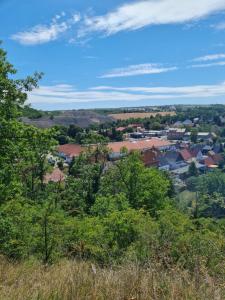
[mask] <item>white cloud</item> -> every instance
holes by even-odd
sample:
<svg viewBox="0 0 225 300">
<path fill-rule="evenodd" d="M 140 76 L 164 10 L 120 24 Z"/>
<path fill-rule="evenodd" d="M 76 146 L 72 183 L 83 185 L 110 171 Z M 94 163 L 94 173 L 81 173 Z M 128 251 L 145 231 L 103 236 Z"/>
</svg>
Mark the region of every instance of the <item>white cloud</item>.
<svg viewBox="0 0 225 300">
<path fill-rule="evenodd" d="M 170 96 L 173 98 L 188 98 L 197 97 L 195 98 L 212 97 L 225 96 L 225 82 L 219 84 L 213 85 L 197 85 L 189 86 L 167 87 L 163 86 L 159 87 L 121 87 L 101 86 L 92 88 L 91 90 L 108 92 L 112 91 L 123 92 L 129 93 L 129 92 L 138 94 L 139 93 L 143 94 L 147 96 L 150 95 L 154 98 L 156 96 L 162 99 L 166 98 Z"/>
<path fill-rule="evenodd" d="M 63 22 L 59 24 L 51 24 L 50 26 L 42 25 L 38 25 L 34 27 L 28 31 L 20 32 L 16 34 L 12 35 L 12 39 L 19 42 L 21 44 L 26 45 L 30 45 L 43 44 L 57 39 L 61 33 L 65 32 L 68 28 L 68 25 L 64 22 Z"/>
<path fill-rule="evenodd" d="M 86 17 L 83 28 L 80 31 L 80 36 L 84 35 L 89 32 L 100 31 L 104 32 L 108 35 L 114 34 L 121 31 L 136 30 L 151 25 L 174 24 L 178 24 L 198 20 L 216 12 L 223 11 L 225 8 L 225 0 L 157 0 L 143 0 L 141 1 L 137 1 L 122 5 L 113 11 L 101 16 Z"/>
<path fill-rule="evenodd" d="M 75 14 L 69 19 L 65 21 L 60 22 L 61 18 L 66 15 L 63 12 L 61 15 L 57 15 L 54 17 L 49 25 L 37 25 L 27 31 L 18 32 L 18 33 L 12 35 L 11 38 L 12 39 L 24 45 L 32 45 L 43 44 L 58 39 L 61 35 L 69 29 L 70 29 L 72 25 L 80 21 L 80 16 L 79 14 Z"/>
<path fill-rule="evenodd" d="M 216 60 L 223 59 L 225 58 L 225 54 L 223 53 L 219 53 L 221 54 L 217 54 L 207 55 L 193 59 L 192 61 L 199 62 L 204 62 Z"/>
<path fill-rule="evenodd" d="M 99 77 L 102 78 L 109 78 L 124 77 L 141 75 L 152 74 L 156 74 L 163 73 L 171 71 L 177 70 L 177 67 L 162 67 L 161 65 L 157 64 L 141 64 L 137 65 L 133 65 L 126 67 L 122 68 L 118 68 L 114 69 L 107 73 Z"/>
<path fill-rule="evenodd" d="M 200 64 L 195 64 L 188 67 L 189 68 L 206 68 L 220 66 L 225 66 L 225 61 L 221 61 L 217 62 L 210 63 Z"/>
<path fill-rule="evenodd" d="M 225 96 L 225 82 L 213 85 L 195 85 L 191 86 L 163 87 L 114 87 L 106 86 L 96 87 L 85 90 L 76 90 L 73 86 L 69 85 L 41 86 L 40 88 L 35 90 L 29 94 L 28 102 L 35 105 L 48 104 L 65 104 L 63 105 L 71 104 L 84 103 L 118 101 L 126 102 L 148 100 L 184 99 L 193 98 L 197 100 L 199 99 Z"/>
</svg>

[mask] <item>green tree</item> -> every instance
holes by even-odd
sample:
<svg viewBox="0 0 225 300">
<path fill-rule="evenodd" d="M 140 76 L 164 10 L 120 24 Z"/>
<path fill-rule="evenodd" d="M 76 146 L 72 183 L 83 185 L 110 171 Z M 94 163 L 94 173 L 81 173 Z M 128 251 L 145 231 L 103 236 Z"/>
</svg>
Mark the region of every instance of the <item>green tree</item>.
<svg viewBox="0 0 225 300">
<path fill-rule="evenodd" d="M 131 154 L 117 162 L 117 163 L 108 170 L 102 179 L 101 182 L 99 193 L 104 196 L 115 195 L 119 193 L 125 194 L 128 201 L 133 208 L 137 209 L 144 208 L 153 214 L 157 213 L 155 212 L 164 206 L 168 199 L 168 195 L 171 189 L 170 188 L 171 183 L 164 174 L 156 169 L 152 168 L 145 168 L 140 158 L 140 154 L 136 152 L 132 152 Z"/>
<path fill-rule="evenodd" d="M 37 87 L 37 83 L 42 74 L 35 73 L 33 77 L 28 77 L 23 80 L 16 80 L 12 78 L 16 71 L 11 64 L 7 61 L 6 52 L 0 49 L 0 187 L 1 191 L 0 196 L 0 203 L 8 199 L 12 199 L 13 197 L 21 194 L 22 185 L 21 180 L 21 165 L 24 160 L 24 149 L 26 148 L 27 136 L 27 126 L 23 125 L 18 118 L 20 117 L 22 109 L 27 98 L 27 92 L 32 90 L 32 88 Z"/>
<path fill-rule="evenodd" d="M 82 153 L 78 158 L 74 159 L 71 166 L 69 170 L 70 174 L 74 177 L 73 179 L 68 181 L 70 184 L 70 188 L 75 188 L 74 192 L 77 194 L 75 204 L 79 203 L 83 200 L 85 204 L 82 209 L 90 210 L 95 201 L 95 199 L 100 187 L 100 183 L 106 164 L 108 153 L 107 147 L 103 144 L 98 144 L 94 146 L 87 147 L 86 152 Z"/>
<path fill-rule="evenodd" d="M 189 176 L 197 176 L 198 174 L 198 170 L 196 166 L 195 162 L 192 162 L 189 167 L 188 172 Z"/>
<path fill-rule="evenodd" d="M 35 250 L 35 239 L 34 237 L 37 225 L 34 221 L 36 216 L 38 215 L 38 211 L 36 207 L 30 204 L 24 199 L 20 198 L 21 199 L 11 200 L 1 206 L 0 219 L 0 253 L 1 253 L 13 259 L 25 259 L 34 254 Z"/>
<path fill-rule="evenodd" d="M 191 142 L 193 143 L 197 143 L 198 135 L 198 131 L 196 129 L 192 129 L 191 132 Z"/>
</svg>

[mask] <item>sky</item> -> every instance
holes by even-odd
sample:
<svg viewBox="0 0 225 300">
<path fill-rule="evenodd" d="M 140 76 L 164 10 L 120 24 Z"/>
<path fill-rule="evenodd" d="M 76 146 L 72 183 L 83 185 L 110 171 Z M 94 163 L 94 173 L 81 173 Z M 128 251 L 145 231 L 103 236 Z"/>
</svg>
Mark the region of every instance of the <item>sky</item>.
<svg viewBox="0 0 225 300">
<path fill-rule="evenodd" d="M 14 64 L 18 72 L 17 77 L 22 78 L 37 71 L 45 73 L 39 84 L 39 88 L 29 93 L 28 102 L 32 107 L 45 110 L 118 107 L 128 107 L 177 104 L 208 104 L 225 103 L 225 0 L 101 0 L 0 0 L 0 38 L 3 42 L 2 47 L 7 51 L 9 61 Z"/>
</svg>

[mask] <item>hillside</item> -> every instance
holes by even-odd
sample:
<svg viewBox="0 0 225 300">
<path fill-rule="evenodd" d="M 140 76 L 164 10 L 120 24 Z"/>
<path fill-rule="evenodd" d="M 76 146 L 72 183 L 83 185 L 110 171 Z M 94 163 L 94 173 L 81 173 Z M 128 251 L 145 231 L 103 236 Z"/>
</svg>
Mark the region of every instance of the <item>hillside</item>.
<svg viewBox="0 0 225 300">
<path fill-rule="evenodd" d="M 55 125 L 68 126 L 71 124 L 74 124 L 80 127 L 85 128 L 93 124 L 100 124 L 108 122 L 112 122 L 112 118 L 109 116 L 104 115 L 96 113 L 92 111 L 84 110 L 73 110 L 69 111 L 62 111 L 51 115 L 45 114 L 38 118 L 30 118 L 26 116 L 21 119 L 27 124 L 36 126 L 40 128 L 49 128 L 55 126 Z"/>
</svg>

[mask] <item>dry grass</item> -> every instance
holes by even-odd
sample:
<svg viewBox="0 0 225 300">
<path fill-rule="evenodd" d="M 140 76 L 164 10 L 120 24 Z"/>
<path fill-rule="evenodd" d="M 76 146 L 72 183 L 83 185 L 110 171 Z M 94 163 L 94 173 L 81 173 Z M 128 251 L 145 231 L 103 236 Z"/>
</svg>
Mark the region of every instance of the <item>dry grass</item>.
<svg viewBox="0 0 225 300">
<path fill-rule="evenodd" d="M 110 114 L 109 117 L 111 117 L 116 120 L 122 120 L 135 119 L 139 119 L 137 118 L 143 119 L 151 117 L 155 117 L 156 115 L 167 116 L 173 116 L 177 114 L 174 112 L 158 112 L 154 113 L 150 112 L 148 113 L 126 113 L 114 114 Z"/>
<path fill-rule="evenodd" d="M 194 299 L 213 299 L 220 300 L 225 299 L 225 287 L 220 282 L 215 280 L 203 272 L 202 274 L 193 278 L 185 271 L 172 270 L 168 272 L 150 268 L 140 268 L 134 264 L 130 264 L 115 268 L 102 269 L 93 267 L 90 263 L 81 262 L 61 261 L 59 264 L 47 267 L 37 263 L 11 264 L 2 259 L 0 263 L 0 300 L 27 300 L 36 299 L 40 300 L 44 299 L 65 300 L 100 299 L 112 300 L 119 299 L 124 300 L 171 299 L 175 300 L 185 299 L 189 300 Z"/>
</svg>

